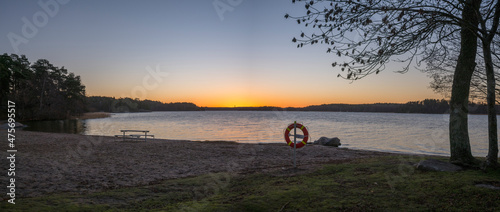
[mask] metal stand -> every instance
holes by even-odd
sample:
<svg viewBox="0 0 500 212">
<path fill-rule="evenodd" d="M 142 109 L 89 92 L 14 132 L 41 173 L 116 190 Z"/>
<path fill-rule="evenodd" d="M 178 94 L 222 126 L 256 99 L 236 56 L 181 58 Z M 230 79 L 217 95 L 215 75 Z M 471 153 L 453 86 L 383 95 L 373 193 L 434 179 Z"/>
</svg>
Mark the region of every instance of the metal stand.
<svg viewBox="0 0 500 212">
<path fill-rule="evenodd" d="M 294 121 L 294 144 L 293 159 L 293 166 L 295 170 L 296 167 L 296 121 Z"/>
</svg>

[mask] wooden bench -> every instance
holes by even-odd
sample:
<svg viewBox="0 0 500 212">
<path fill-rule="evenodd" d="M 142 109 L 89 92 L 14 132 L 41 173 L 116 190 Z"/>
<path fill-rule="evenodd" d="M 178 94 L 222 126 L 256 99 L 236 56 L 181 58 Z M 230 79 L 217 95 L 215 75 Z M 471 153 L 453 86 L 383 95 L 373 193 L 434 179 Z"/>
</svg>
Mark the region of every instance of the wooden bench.
<svg viewBox="0 0 500 212">
<path fill-rule="evenodd" d="M 119 138 L 120 136 L 124 142 L 126 138 L 135 139 L 141 139 L 139 138 L 144 137 L 144 141 L 147 141 L 147 137 L 152 137 L 154 140 L 154 135 L 149 134 L 151 135 L 146 134 L 150 131 L 146 130 L 119 130 L 124 134 L 120 135 L 115 135 L 115 138 Z M 145 134 L 126 134 L 130 132 L 141 132 Z"/>
</svg>

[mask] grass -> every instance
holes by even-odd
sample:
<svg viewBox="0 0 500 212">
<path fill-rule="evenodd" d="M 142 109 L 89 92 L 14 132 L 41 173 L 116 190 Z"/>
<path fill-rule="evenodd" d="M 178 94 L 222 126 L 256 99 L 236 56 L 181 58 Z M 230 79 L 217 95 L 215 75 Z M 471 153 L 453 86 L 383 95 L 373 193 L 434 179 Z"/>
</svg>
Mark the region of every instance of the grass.
<svg viewBox="0 0 500 212">
<path fill-rule="evenodd" d="M 149 185 L 111 190 L 89 194 L 79 194 L 67 193 L 47 195 L 42 197 L 16 199 L 16 205 L 9 204 L 5 201 L 0 204 L 0 211 L 62 211 L 144 211 L 148 210 L 165 211 L 336 211 L 340 210 L 355 211 L 377 210 L 392 211 L 450 210 L 455 211 L 492 211 L 500 209 L 500 190 L 495 190 L 476 187 L 479 182 L 500 186 L 500 170 L 486 172 L 479 170 L 468 170 L 454 173 L 426 172 L 414 169 L 412 164 L 423 158 L 412 156 L 389 156 L 356 160 L 339 164 L 329 164 L 315 171 L 294 173 L 289 170 L 282 170 L 266 173 L 258 173 L 239 175 L 227 173 L 218 173 L 186 178 L 163 181 Z"/>
</svg>

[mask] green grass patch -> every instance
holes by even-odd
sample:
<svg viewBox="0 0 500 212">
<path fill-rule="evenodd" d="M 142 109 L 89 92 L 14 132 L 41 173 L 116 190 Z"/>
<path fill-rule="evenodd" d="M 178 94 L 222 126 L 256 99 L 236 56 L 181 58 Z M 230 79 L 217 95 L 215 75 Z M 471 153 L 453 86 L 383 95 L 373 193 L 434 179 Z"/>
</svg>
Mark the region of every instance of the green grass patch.
<svg viewBox="0 0 500 212">
<path fill-rule="evenodd" d="M 390 156 L 356 160 L 339 164 L 329 164 L 313 172 L 300 172 L 294 173 L 289 170 L 279 170 L 267 173 L 258 173 L 243 175 L 234 175 L 227 173 L 217 173 L 188 178 L 162 181 L 151 185 L 116 189 L 88 194 L 76 194 L 70 193 L 46 195 L 42 197 L 16 199 L 16 205 L 11 205 L 5 201 L 0 204 L 0 211 L 147 211 L 151 210 L 162 211 L 321 211 L 344 210 L 352 211 L 383 210 L 395 211 L 404 210 L 449 210 L 472 211 L 492 211 L 500 209 L 500 190 L 477 187 L 480 183 L 500 186 L 500 171 L 468 170 L 452 173 L 416 171 L 412 164 L 423 158 L 412 156 Z"/>
</svg>

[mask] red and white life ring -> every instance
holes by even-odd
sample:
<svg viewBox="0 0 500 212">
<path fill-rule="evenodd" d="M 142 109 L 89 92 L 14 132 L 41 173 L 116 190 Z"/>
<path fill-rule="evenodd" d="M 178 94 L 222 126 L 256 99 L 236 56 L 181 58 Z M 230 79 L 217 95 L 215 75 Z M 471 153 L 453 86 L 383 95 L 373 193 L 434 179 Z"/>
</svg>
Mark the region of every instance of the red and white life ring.
<svg viewBox="0 0 500 212">
<path fill-rule="evenodd" d="M 306 145 L 309 137 L 309 134 L 307 128 L 301 124 L 297 123 L 293 123 L 289 125 L 285 130 L 284 137 L 285 135 L 285 140 L 290 147 L 294 148 L 294 142 L 292 141 L 291 140 L 289 136 L 290 132 L 294 129 L 294 126 L 302 131 L 304 135 L 304 137 L 302 141 L 298 142 L 295 144 L 295 148 L 300 148 Z"/>
</svg>

